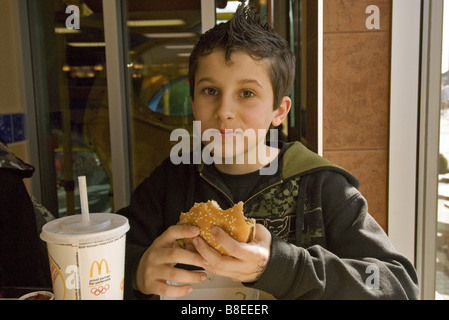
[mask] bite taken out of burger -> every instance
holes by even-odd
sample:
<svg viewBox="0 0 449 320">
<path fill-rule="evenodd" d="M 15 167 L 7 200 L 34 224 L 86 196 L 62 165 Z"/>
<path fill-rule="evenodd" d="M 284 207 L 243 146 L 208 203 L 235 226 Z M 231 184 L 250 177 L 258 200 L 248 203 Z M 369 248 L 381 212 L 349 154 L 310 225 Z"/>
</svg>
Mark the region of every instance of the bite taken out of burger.
<svg viewBox="0 0 449 320">
<path fill-rule="evenodd" d="M 248 243 L 253 241 L 255 237 L 256 227 L 256 223 L 255 219 L 245 218 L 243 211 L 243 202 L 239 202 L 232 207 L 226 210 L 222 210 L 215 200 L 211 200 L 206 203 L 196 203 L 188 212 L 180 214 L 178 225 L 190 225 L 197 226 L 200 230 L 200 236 L 213 248 L 224 255 L 229 255 L 217 242 L 211 233 L 211 229 L 215 226 L 220 227 L 232 237 L 239 242 Z M 192 239 L 181 239 L 177 241 L 183 249 L 188 244 L 192 244 Z"/>
</svg>

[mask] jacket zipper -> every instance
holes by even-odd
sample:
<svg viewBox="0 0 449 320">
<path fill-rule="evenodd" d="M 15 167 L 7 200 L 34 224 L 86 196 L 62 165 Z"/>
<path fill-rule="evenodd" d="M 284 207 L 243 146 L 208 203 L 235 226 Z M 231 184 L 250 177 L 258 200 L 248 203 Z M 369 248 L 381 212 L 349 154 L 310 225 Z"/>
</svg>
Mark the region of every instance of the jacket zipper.
<svg viewBox="0 0 449 320">
<path fill-rule="evenodd" d="M 232 205 L 235 205 L 234 201 L 228 196 L 226 192 L 225 192 L 203 175 L 203 173 L 200 173 L 200 177 L 201 177 L 207 182 L 224 195 L 227 199 Z M 281 180 L 268 186 L 256 193 L 246 200 L 244 203 L 245 204 L 268 189 L 283 183 L 285 181 Z"/>
<path fill-rule="evenodd" d="M 203 173 L 200 173 L 200 177 L 201 177 L 207 182 L 211 185 L 226 197 L 229 202 L 233 205 L 234 205 L 234 202 L 225 192 L 203 175 Z"/>
</svg>

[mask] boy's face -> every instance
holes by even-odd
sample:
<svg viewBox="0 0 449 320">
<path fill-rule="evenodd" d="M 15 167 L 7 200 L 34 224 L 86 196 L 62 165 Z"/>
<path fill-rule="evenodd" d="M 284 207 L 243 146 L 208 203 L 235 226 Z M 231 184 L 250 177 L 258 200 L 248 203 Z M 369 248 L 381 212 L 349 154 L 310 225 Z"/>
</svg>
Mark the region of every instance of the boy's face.
<svg viewBox="0 0 449 320">
<path fill-rule="evenodd" d="M 269 130 L 270 124 L 276 126 L 280 125 L 287 114 L 290 106 L 288 97 L 285 97 L 279 109 L 273 110 L 274 93 L 264 60 L 255 60 L 245 52 L 237 51 L 232 54 L 230 63 L 226 60 L 224 51 L 215 49 L 212 53 L 199 59 L 197 72 L 195 78 L 194 98 L 192 102 L 193 112 L 196 120 L 201 121 L 201 134 L 208 129 L 219 129 L 223 147 L 227 143 L 235 143 L 236 136 L 250 133 L 251 129 L 256 135 L 259 129 Z M 256 139 L 245 144 L 244 150 L 234 150 L 234 154 L 247 151 L 264 140 L 265 135 L 259 134 Z M 288 106 L 283 105 L 287 102 Z"/>
</svg>

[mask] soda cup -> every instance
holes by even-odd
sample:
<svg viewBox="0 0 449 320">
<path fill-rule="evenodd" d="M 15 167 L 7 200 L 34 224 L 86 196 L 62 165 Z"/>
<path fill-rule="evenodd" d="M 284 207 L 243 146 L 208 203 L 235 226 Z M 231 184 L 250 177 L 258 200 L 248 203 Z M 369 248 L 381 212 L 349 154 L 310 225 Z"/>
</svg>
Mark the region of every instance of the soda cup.
<svg viewBox="0 0 449 320">
<path fill-rule="evenodd" d="M 47 244 L 53 290 L 55 300 L 123 300 L 124 287 L 125 241 L 129 225 L 127 218 L 117 214 L 101 213 L 92 213 L 87 223 L 83 222 L 81 215 L 68 216 L 48 222 L 43 228 L 40 236 Z"/>
</svg>

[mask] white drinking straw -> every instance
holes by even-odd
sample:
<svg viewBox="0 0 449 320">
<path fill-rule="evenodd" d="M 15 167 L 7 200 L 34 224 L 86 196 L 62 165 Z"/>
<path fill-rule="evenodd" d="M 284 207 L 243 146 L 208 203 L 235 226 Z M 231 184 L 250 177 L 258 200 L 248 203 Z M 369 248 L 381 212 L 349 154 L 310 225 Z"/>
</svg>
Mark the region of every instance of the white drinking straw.
<svg viewBox="0 0 449 320">
<path fill-rule="evenodd" d="M 84 176 L 79 176 L 78 179 L 79 185 L 80 201 L 81 205 L 82 221 L 85 225 L 89 223 L 89 215 L 88 198 L 87 194 L 86 177 Z"/>
</svg>

